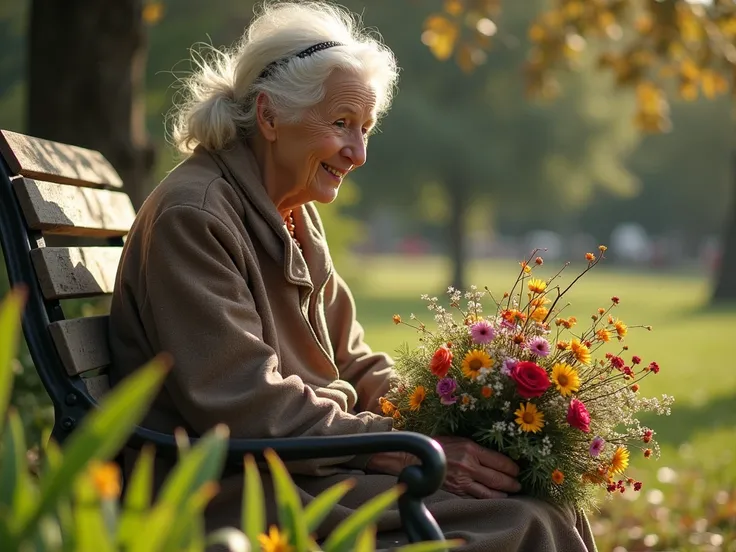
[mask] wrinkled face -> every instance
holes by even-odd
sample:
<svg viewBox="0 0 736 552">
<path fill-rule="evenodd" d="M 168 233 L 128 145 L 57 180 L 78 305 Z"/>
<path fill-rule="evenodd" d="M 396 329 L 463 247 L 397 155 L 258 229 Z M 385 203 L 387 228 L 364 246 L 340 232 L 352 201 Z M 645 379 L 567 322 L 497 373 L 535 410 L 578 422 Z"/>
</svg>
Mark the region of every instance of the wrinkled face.
<svg viewBox="0 0 736 552">
<path fill-rule="evenodd" d="M 350 171 L 364 164 L 366 160 L 367 138 L 375 123 L 376 95 L 372 86 L 358 75 L 343 71 L 334 71 L 325 83 L 325 97 L 320 103 L 307 111 L 299 122 L 295 124 L 282 122 L 278 124 L 274 146 L 274 160 L 279 177 L 294 184 L 293 191 L 288 194 L 296 205 L 314 200 L 321 203 L 330 203 L 336 198 L 343 179 Z"/>
</svg>

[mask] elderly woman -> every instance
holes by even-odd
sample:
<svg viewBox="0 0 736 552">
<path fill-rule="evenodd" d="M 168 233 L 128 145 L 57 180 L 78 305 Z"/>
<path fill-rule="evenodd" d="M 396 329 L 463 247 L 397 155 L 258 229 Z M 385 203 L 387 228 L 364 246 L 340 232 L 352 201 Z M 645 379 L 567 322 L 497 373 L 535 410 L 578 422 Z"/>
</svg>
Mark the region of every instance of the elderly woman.
<svg viewBox="0 0 736 552">
<path fill-rule="evenodd" d="M 328 203 L 336 199 L 344 177 L 365 163 L 368 137 L 389 107 L 398 74 L 393 54 L 346 12 L 326 3 L 269 3 L 255 19 L 236 49 L 217 55 L 212 63 L 202 63 L 188 82 L 188 99 L 179 109 L 173 136 L 178 147 L 189 154 L 152 193 L 141 209 L 125 246 L 112 303 L 110 340 L 114 359 L 113 379 L 121 379 L 162 350 L 173 354 L 175 365 L 144 425 L 168 433 L 181 426 L 195 436 L 222 422 L 228 425 L 234 438 L 262 438 L 337 435 L 392 431 L 392 419 L 382 416 L 377 404 L 393 373 L 391 360 L 365 345 L 350 291 L 333 267 L 315 202 Z M 445 490 L 430 498 L 428 506 L 448 538 L 465 538 L 468 550 L 582 551 L 595 549 L 585 518 L 531 499 L 512 496 L 519 488 L 516 465 L 509 459 L 461 438 L 439 438 L 449 461 Z M 357 484 L 322 527 L 321 536 L 371 496 L 394 485 L 407 457 L 395 453 L 299 463 L 292 472 L 305 502 L 343 478 L 357 478 Z M 208 529 L 239 524 L 242 475 L 223 479 L 222 490 L 207 510 Z M 387 546 L 403 539 L 397 511 L 389 511 L 379 525 L 379 544 Z"/>
</svg>

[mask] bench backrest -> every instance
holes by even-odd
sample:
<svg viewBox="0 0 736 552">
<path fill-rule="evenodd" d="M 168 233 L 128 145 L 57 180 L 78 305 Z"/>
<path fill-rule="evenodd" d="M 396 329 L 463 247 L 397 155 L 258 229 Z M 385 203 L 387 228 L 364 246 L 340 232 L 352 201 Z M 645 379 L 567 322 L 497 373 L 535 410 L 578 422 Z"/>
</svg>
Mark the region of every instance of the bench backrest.
<svg viewBox="0 0 736 552">
<path fill-rule="evenodd" d="M 99 152 L 0 130 L 0 238 L 11 285 L 23 284 L 28 288 L 29 298 L 24 317 L 24 334 L 39 375 L 54 404 L 56 417 L 54 437 L 61 441 L 108 388 L 107 373 L 110 357 L 107 340 L 107 314 L 70 318 L 69 313 L 75 309 L 72 300 L 106 295 L 112 292 L 123 243 L 135 216 L 135 211 L 129 197 L 121 191 L 122 180 L 110 164 Z"/>
</svg>

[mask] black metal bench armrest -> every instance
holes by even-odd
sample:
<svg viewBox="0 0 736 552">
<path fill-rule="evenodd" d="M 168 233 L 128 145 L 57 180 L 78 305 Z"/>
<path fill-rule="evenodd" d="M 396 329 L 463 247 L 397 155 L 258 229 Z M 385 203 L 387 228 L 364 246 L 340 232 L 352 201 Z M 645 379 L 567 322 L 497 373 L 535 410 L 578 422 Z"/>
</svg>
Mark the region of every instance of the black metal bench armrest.
<svg viewBox="0 0 736 552">
<path fill-rule="evenodd" d="M 411 542 L 443 540 L 443 535 L 436 522 L 424 505 L 422 500 L 440 489 L 445 477 L 446 463 L 444 452 L 437 442 L 423 435 L 410 432 L 387 432 L 342 436 L 282 438 L 276 439 L 230 439 L 228 449 L 228 465 L 242 465 L 245 454 L 251 454 L 262 460 L 264 450 L 270 449 L 276 452 L 282 460 L 287 461 L 369 454 L 381 452 L 407 452 L 417 457 L 422 463 L 405 467 L 397 480 L 406 486 L 406 492 L 399 498 L 399 509 L 405 531 Z M 138 448 L 146 442 L 154 444 L 159 452 L 170 455 L 176 447 L 175 438 L 171 435 L 138 427 L 128 446 Z"/>
</svg>

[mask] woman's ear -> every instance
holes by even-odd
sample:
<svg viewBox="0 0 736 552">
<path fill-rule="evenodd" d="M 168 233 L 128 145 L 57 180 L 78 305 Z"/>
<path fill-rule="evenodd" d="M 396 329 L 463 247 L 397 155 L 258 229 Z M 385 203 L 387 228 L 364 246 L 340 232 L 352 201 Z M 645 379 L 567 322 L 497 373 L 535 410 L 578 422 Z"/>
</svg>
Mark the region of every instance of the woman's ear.
<svg viewBox="0 0 736 552">
<path fill-rule="evenodd" d="M 274 142 L 276 139 L 277 134 L 276 129 L 276 119 L 272 109 L 270 100 L 266 94 L 262 92 L 258 94 L 256 101 L 257 115 L 257 123 L 262 136 L 268 141 Z"/>
</svg>

